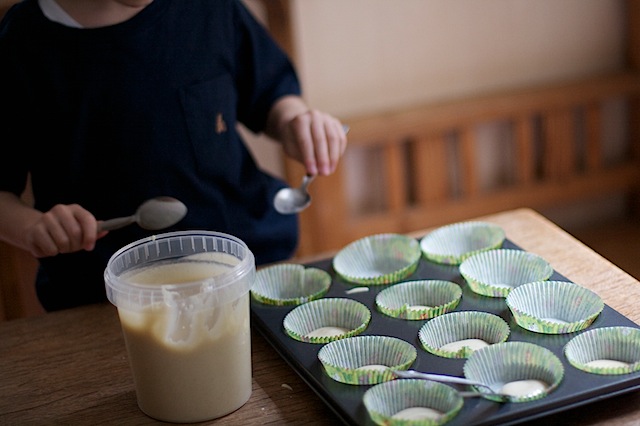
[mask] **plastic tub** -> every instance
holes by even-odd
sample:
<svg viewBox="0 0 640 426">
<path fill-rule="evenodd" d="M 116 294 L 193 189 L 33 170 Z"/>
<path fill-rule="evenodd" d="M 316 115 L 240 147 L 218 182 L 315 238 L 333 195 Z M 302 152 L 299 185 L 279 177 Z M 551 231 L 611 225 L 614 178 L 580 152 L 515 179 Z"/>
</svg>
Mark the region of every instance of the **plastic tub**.
<svg viewBox="0 0 640 426">
<path fill-rule="evenodd" d="M 249 318 L 249 292 L 255 278 L 255 261 L 252 253 L 241 239 L 226 234 L 204 231 L 188 231 L 162 234 L 137 241 L 122 248 L 111 257 L 104 274 L 107 297 L 117 307 L 135 382 L 138 405 L 145 414 L 160 420 L 172 422 L 197 422 L 219 417 L 238 409 L 249 399 L 251 392 L 251 348 Z"/>
</svg>

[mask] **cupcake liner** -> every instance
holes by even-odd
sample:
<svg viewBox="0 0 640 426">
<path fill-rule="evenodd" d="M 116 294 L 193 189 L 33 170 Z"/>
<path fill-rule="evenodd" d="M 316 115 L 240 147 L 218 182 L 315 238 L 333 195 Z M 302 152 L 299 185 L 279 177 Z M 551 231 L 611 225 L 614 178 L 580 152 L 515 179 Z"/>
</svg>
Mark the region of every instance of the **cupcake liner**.
<svg viewBox="0 0 640 426">
<path fill-rule="evenodd" d="M 363 402 L 371 418 L 377 425 L 400 426 L 428 426 L 441 425 L 450 421 L 458 414 L 464 402 L 460 394 L 453 388 L 447 385 L 431 381 L 416 379 L 399 379 L 379 384 L 366 391 L 363 397 Z M 427 411 L 430 415 L 426 418 L 411 420 L 399 418 L 401 411 L 410 409 Z"/>
<path fill-rule="evenodd" d="M 427 259 L 437 263 L 453 265 L 457 265 L 472 255 L 484 251 L 494 249 L 501 247 L 505 239 L 505 233 L 503 229 L 497 225 L 485 222 L 474 221 L 456 223 L 441 227 L 424 236 L 420 242 L 422 252 Z"/>
<path fill-rule="evenodd" d="M 619 326 L 615 327 L 606 327 L 593 329 L 580 334 L 572 339 L 565 345 L 564 354 L 571 365 L 585 372 L 603 375 L 620 375 L 640 371 L 640 329 L 629 327 Z"/>
<path fill-rule="evenodd" d="M 398 282 L 415 272 L 421 257 L 420 245 L 416 239 L 398 234 L 378 234 L 355 241 L 344 248 L 333 258 L 333 267 L 337 274 L 345 280 L 350 282 L 368 285 L 380 285 Z"/>
<path fill-rule="evenodd" d="M 509 325 L 499 316 L 485 312 L 473 311 L 450 312 L 424 324 L 420 330 L 418 336 L 423 348 L 427 351 L 436 355 L 448 358 L 467 358 L 479 347 L 487 346 L 506 341 L 510 333 Z M 467 342 L 467 346 L 458 344 L 458 348 L 451 348 L 453 344 Z M 467 339 L 475 339 L 470 341 Z"/>
<path fill-rule="evenodd" d="M 384 314 L 396 318 L 411 320 L 423 320 L 436 317 L 452 310 L 458 305 L 462 296 L 462 289 L 455 283 L 442 280 L 417 280 L 396 284 L 383 290 L 377 295 L 375 300 L 378 310 Z"/>
<path fill-rule="evenodd" d="M 459 270 L 473 292 L 486 296 L 495 297 L 505 297 L 515 288 L 523 284 L 535 281 L 545 281 L 552 275 L 553 270 L 549 263 L 537 255 L 520 250 L 510 249 L 497 249 L 474 254 L 460 264 Z"/>
<path fill-rule="evenodd" d="M 308 302 L 298 306 L 286 315 L 283 321 L 283 326 L 287 334 L 294 339 L 304 342 L 322 344 L 340 339 L 354 336 L 365 330 L 371 320 L 371 313 L 365 305 L 352 299 L 342 298 L 326 298 Z M 313 333 L 323 329 L 331 329 L 332 333 Z"/>
<path fill-rule="evenodd" d="M 525 402 L 544 398 L 557 388 L 564 376 L 564 369 L 562 363 L 550 350 L 528 342 L 502 342 L 474 351 L 463 366 L 464 376 L 468 379 L 483 383 L 490 387 L 494 392 L 511 394 L 508 398 L 510 402 Z M 497 399 L 482 387 L 476 387 L 477 392 L 487 393 L 486 399 Z"/>
<path fill-rule="evenodd" d="M 406 370 L 415 361 L 417 354 L 415 347 L 406 341 L 394 337 L 371 335 L 369 336 L 357 336 L 331 342 L 321 348 L 318 354 L 318 358 L 322 364 L 328 376 L 337 381 L 343 383 L 359 385 L 375 384 L 394 379 L 393 370 Z"/>
<path fill-rule="evenodd" d="M 297 264 L 279 264 L 257 270 L 256 279 L 251 291 L 252 296 L 261 303 L 280 306 L 291 305 L 299 305 L 319 298 L 325 295 L 331 286 L 331 277 L 326 271 L 311 267 L 307 268 Z"/>
<path fill-rule="evenodd" d="M 506 303 L 512 313 L 517 324 L 521 327 L 534 332 L 549 334 L 559 334 L 575 332 L 586 328 L 591 324 L 604 308 L 604 303 L 598 295 L 587 289 L 572 282 L 558 281 L 538 281 L 523 285 L 513 290 L 506 298 Z"/>
</svg>

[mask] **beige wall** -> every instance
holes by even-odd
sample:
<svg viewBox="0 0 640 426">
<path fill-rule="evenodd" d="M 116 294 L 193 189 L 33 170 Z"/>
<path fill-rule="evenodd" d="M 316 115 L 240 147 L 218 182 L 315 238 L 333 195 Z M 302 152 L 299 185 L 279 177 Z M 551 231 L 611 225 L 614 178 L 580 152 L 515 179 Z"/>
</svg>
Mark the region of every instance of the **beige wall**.
<svg viewBox="0 0 640 426">
<path fill-rule="evenodd" d="M 344 119 L 352 116 L 524 85 L 529 85 L 605 72 L 622 66 L 624 53 L 624 4 L 621 0 L 291 0 L 298 70 L 303 84 L 306 98 L 312 106 L 328 111 Z M 278 146 L 261 141 L 251 143 L 264 168 L 281 175 Z M 259 16 L 262 12 L 255 0 L 245 0 Z"/>
<path fill-rule="evenodd" d="M 300 73 L 310 102 L 319 107 L 343 116 L 390 109 L 396 107 L 457 97 L 484 91 L 567 78 L 610 70 L 621 65 L 623 58 L 623 3 L 618 0 L 300 0 L 293 0 Z"/>
</svg>

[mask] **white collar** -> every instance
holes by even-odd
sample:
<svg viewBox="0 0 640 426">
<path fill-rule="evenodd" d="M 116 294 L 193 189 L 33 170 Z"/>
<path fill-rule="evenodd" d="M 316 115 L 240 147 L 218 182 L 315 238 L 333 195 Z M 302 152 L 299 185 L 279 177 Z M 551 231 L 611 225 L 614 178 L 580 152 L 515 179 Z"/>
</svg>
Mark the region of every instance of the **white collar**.
<svg viewBox="0 0 640 426">
<path fill-rule="evenodd" d="M 78 28 L 82 28 L 82 26 L 76 21 L 54 0 L 38 0 L 38 3 L 44 15 L 50 20 L 61 24 L 69 27 Z"/>
</svg>

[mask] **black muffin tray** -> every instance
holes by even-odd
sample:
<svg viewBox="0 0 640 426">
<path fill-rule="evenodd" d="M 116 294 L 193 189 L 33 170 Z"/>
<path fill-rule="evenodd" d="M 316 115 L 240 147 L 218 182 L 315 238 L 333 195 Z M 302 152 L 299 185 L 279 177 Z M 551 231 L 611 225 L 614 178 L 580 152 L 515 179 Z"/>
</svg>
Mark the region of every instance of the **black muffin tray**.
<svg viewBox="0 0 640 426">
<path fill-rule="evenodd" d="M 402 281 L 425 279 L 435 279 L 452 281 L 460 285 L 463 291 L 462 299 L 454 311 L 483 311 L 499 315 L 509 324 L 511 331 L 508 341 L 521 341 L 533 343 L 549 349 L 562 361 L 565 371 L 564 377 L 558 388 L 545 397 L 536 401 L 520 403 L 497 403 L 481 398 L 467 398 L 459 413 L 447 425 L 475 425 L 514 424 L 531 420 L 606 398 L 640 389 L 640 372 L 609 376 L 586 373 L 570 365 L 562 352 L 566 343 L 581 332 L 599 327 L 616 326 L 640 327 L 632 321 L 605 304 L 603 311 L 587 329 L 573 333 L 557 335 L 539 334 L 523 329 L 516 324 L 503 298 L 484 297 L 473 292 L 460 274 L 457 266 L 442 265 L 430 262 L 423 257 L 416 271 Z M 372 385 L 353 385 L 336 382 L 326 374 L 317 356 L 322 345 L 297 341 L 287 335 L 282 325 L 284 317 L 296 306 L 281 307 L 262 304 L 251 298 L 252 324 L 285 360 L 336 414 L 348 425 L 374 425 L 362 402 L 363 395 Z M 363 303 L 370 309 L 372 317 L 368 327 L 361 335 L 384 335 L 396 337 L 411 343 L 417 348 L 418 357 L 410 368 L 423 372 L 462 376 L 465 359 L 453 359 L 436 356 L 423 349 L 418 338 L 418 332 L 427 320 L 405 320 L 393 318 L 380 313 L 375 306 L 375 296 L 390 285 L 368 286 L 369 291 L 350 294 L 346 293 L 355 285 L 341 279 L 332 268 L 332 258 L 304 265 L 323 269 L 332 275 L 332 285 L 325 297 L 337 297 L 354 299 Z M 570 281 L 555 271 L 550 280 Z M 520 249 L 514 244 L 506 239 L 502 247 Z"/>
</svg>

